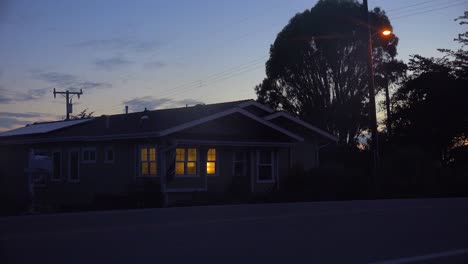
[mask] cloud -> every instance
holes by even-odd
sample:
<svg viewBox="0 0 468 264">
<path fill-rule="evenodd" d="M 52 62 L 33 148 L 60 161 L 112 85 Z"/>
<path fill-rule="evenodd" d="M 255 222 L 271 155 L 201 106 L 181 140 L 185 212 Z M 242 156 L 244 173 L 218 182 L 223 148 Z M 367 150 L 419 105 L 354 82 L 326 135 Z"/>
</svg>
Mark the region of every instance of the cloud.
<svg viewBox="0 0 468 264">
<path fill-rule="evenodd" d="M 47 113 L 29 112 L 22 113 L 12 112 L 0 112 L 0 131 L 8 130 L 20 127 L 34 122 L 50 120 L 56 120 L 60 118 L 56 115 Z"/>
<path fill-rule="evenodd" d="M 86 80 L 83 80 L 74 75 L 65 73 L 53 72 L 48 72 L 36 71 L 32 73 L 34 78 L 40 80 L 50 83 L 58 88 L 62 88 L 72 90 L 88 89 L 103 88 L 109 88 L 113 86 L 110 83 L 98 82 Z"/>
<path fill-rule="evenodd" d="M 159 108 L 163 106 L 170 107 L 179 107 L 189 105 L 203 104 L 203 102 L 197 100 L 191 99 L 175 100 L 167 98 L 155 98 L 151 96 L 146 96 L 144 97 L 136 98 L 129 100 L 123 102 L 124 105 L 128 105 L 130 111 L 135 112 L 142 111 L 146 108 L 149 110 L 153 110 Z"/>
<path fill-rule="evenodd" d="M 150 96 L 146 96 L 144 97 L 136 98 L 129 100 L 123 102 L 124 105 L 128 105 L 130 110 L 130 111 L 135 112 L 144 110 L 146 108 L 150 110 L 152 110 L 171 101 L 170 99 L 164 98 L 154 98 Z"/>
<path fill-rule="evenodd" d="M 126 66 L 134 63 L 135 62 L 131 61 L 119 56 L 115 56 L 117 57 L 114 57 L 106 59 L 99 59 L 95 61 L 96 66 L 99 68 L 106 70 L 112 70 Z"/>
<path fill-rule="evenodd" d="M 115 51 L 122 51 L 122 50 L 138 52 L 148 52 L 153 51 L 161 46 L 160 42 L 152 40 L 153 41 L 145 41 L 137 40 L 129 38 L 114 38 L 112 39 L 101 39 L 89 40 L 76 43 L 67 46 L 69 47 L 98 49 L 98 50 Z"/>
<path fill-rule="evenodd" d="M 7 104 L 11 103 L 29 101 L 38 99 L 45 95 L 49 90 L 50 92 L 50 88 L 29 89 L 25 92 L 22 92 L 10 90 L 0 87 L 0 103 L 3 104 Z"/>
<path fill-rule="evenodd" d="M 53 72 L 46 72 L 35 70 L 32 74 L 33 79 L 44 81 L 51 85 L 51 87 L 29 89 L 25 91 L 16 91 L 4 88 L 3 86 L 0 86 L 0 104 L 8 104 L 18 102 L 30 101 L 39 99 L 48 93 L 52 91 L 52 87 L 60 89 L 66 89 L 72 91 L 77 91 L 81 89 L 85 90 L 101 88 L 108 88 L 113 86 L 109 83 L 99 82 L 83 80 L 74 75 L 65 73 Z"/>
<path fill-rule="evenodd" d="M 14 118 L 6 117 L 0 117 L 0 131 L 1 131 L 18 127 L 19 126 L 25 125 L 31 122 Z"/>
<path fill-rule="evenodd" d="M 19 118 L 37 118 L 42 117 L 46 115 L 48 116 L 49 114 L 40 113 L 34 112 L 21 113 L 7 112 L 0 112 L 0 117 L 4 117 Z"/>
<path fill-rule="evenodd" d="M 152 62 L 148 62 L 143 65 L 144 68 L 149 69 L 156 69 L 165 67 L 167 65 L 164 62 L 160 61 L 150 61 Z"/>
<path fill-rule="evenodd" d="M 48 82 L 59 85 L 64 86 L 77 81 L 77 80 L 76 76 L 70 74 L 54 72 L 37 72 L 33 74 L 34 78 Z"/>
</svg>

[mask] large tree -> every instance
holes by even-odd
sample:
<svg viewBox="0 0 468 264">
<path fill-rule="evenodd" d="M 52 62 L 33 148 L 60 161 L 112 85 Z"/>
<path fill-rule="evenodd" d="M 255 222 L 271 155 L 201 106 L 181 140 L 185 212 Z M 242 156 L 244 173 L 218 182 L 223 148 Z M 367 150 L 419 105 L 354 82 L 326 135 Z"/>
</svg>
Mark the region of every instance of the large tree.
<svg viewBox="0 0 468 264">
<path fill-rule="evenodd" d="M 266 103 L 275 108 L 285 110 L 299 117 L 333 133 L 338 136 L 340 143 L 353 145 L 358 135 L 369 123 L 367 114 L 368 90 L 367 45 L 367 25 L 364 21 L 365 13 L 362 4 L 351 0 L 320 0 L 314 7 L 294 16 L 278 35 L 270 50 L 270 57 L 266 64 L 266 72 L 267 78 L 255 88 L 259 101 Z M 395 57 L 398 40 L 394 34 L 384 39 L 377 33 L 384 29 L 393 29 L 384 11 L 377 8 L 369 13 L 373 37 L 375 65 L 375 70 L 384 69 L 376 66 Z"/>
<path fill-rule="evenodd" d="M 468 42 L 467 38 L 468 32 L 460 34 L 455 40 L 461 44 L 460 48 L 455 51 L 440 48 L 444 55 L 442 58 L 427 58 L 417 55 L 412 56 L 409 63 L 409 69 L 411 73 L 396 92 L 394 96 L 395 114 L 395 134 L 392 140 L 401 144 L 412 145 L 431 153 L 434 159 L 444 163 L 448 162 L 448 153 L 452 147 L 468 142 L 468 119 L 466 103 L 468 96 Z M 460 24 L 467 24 L 468 12 L 456 20 L 461 20 Z"/>
</svg>

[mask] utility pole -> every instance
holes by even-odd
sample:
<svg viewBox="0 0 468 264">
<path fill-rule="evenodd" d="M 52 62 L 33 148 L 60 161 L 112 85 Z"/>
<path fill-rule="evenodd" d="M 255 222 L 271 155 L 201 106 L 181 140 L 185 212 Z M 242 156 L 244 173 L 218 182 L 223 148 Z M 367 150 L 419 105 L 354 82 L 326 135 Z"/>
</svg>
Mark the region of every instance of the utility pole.
<svg viewBox="0 0 468 264">
<path fill-rule="evenodd" d="M 55 98 L 56 98 L 56 94 L 60 94 L 65 96 L 66 100 L 66 120 L 69 120 L 70 118 L 70 113 L 72 113 L 72 99 L 73 95 L 78 95 L 78 100 L 83 93 L 81 88 L 79 92 L 71 92 L 67 90 L 64 92 L 59 92 L 55 90 L 55 87 L 53 91 L 54 97 Z M 71 94 L 71 98 L 70 96 Z"/>
<path fill-rule="evenodd" d="M 392 126 L 391 128 L 392 122 L 391 117 L 390 100 L 389 85 L 389 81 L 387 77 L 385 77 L 385 88 L 386 106 L 386 126 L 387 130 L 388 138 L 390 138 L 392 134 Z"/>
<path fill-rule="evenodd" d="M 369 107 L 370 121 L 370 125 L 372 136 L 373 176 L 373 180 L 376 185 L 378 181 L 377 176 L 378 178 L 379 156 L 379 145 L 377 125 L 376 110 L 374 80 L 373 55 L 371 27 L 369 14 L 368 7 L 368 0 L 363 0 L 363 6 L 365 14 L 365 18 L 367 23 L 367 34 L 368 42 L 367 40 L 368 56 L 368 64 L 369 78 L 368 82 L 369 94 Z"/>
</svg>

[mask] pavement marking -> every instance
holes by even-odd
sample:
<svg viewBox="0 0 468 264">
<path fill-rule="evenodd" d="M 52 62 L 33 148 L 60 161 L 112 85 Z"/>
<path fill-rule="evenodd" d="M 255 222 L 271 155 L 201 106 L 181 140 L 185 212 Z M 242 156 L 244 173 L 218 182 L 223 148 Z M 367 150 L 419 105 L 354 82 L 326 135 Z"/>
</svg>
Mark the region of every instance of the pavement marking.
<svg viewBox="0 0 468 264">
<path fill-rule="evenodd" d="M 413 262 L 430 260 L 438 258 L 450 257 L 455 256 L 461 255 L 468 254 L 468 248 L 465 248 L 461 249 L 446 251 L 431 254 L 408 257 L 389 260 L 380 261 L 368 263 L 371 264 L 400 264 L 409 263 Z"/>
</svg>

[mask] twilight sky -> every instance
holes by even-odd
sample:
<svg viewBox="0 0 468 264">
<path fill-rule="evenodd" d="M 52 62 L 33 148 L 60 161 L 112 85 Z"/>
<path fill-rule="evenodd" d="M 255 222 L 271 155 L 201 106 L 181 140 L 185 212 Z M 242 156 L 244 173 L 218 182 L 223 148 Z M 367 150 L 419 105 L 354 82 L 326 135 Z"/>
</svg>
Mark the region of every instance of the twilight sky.
<svg viewBox="0 0 468 264">
<path fill-rule="evenodd" d="M 264 64 L 267 60 L 269 48 L 277 34 L 294 14 L 314 6 L 317 0 L 202 0 L 198 1 L 186 0 L 163 1 L 143 0 L 132 1 L 58 0 L 25 1 L 21 0 L 0 0 L 0 131 L 17 127 L 34 121 L 57 120 L 65 115 L 65 99 L 59 96 L 54 100 L 51 90 L 83 89 L 84 94 L 80 99 L 74 98 L 74 113 L 87 108 L 96 115 L 121 113 L 127 104 L 132 111 L 190 105 L 200 102 L 207 103 L 256 98 L 253 88 L 264 78 Z M 400 39 L 398 58 L 407 61 L 409 55 L 438 56 L 437 48 L 456 48 L 453 38 L 466 29 L 453 20 L 468 9 L 468 0 L 369 0 L 370 8 L 378 6 L 386 10 L 396 34 Z"/>
</svg>

